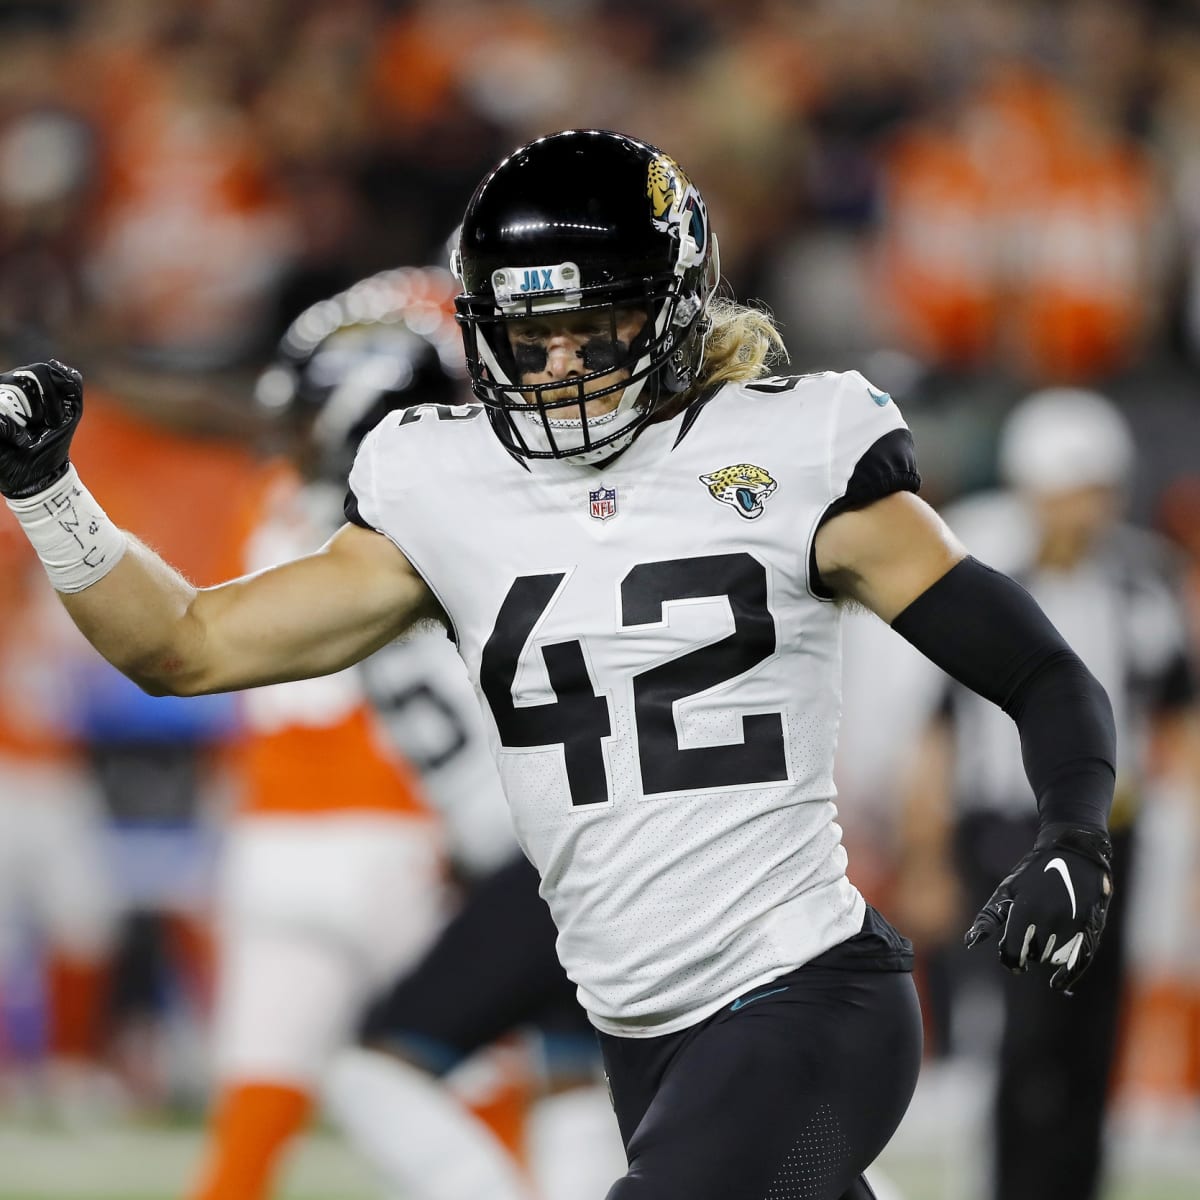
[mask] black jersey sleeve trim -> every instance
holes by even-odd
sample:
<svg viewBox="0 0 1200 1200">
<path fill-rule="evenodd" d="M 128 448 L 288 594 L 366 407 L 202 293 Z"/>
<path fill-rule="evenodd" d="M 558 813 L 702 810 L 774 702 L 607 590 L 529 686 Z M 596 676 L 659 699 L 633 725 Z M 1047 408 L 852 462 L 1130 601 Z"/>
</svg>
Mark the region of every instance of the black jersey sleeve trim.
<svg viewBox="0 0 1200 1200">
<path fill-rule="evenodd" d="M 351 523 L 366 529 L 375 529 L 361 514 L 357 497 L 352 489 L 348 488 L 343 507 L 346 519 Z"/>
<path fill-rule="evenodd" d="M 844 495 L 832 503 L 823 515 L 821 524 L 838 513 L 863 507 L 896 491 L 918 491 L 921 483 L 912 436 L 907 427 L 893 430 L 879 438 L 858 461 L 847 484 Z"/>
<path fill-rule="evenodd" d="M 918 493 L 921 483 L 912 436 L 907 427 L 890 431 L 874 442 L 858 461 L 842 495 L 826 508 L 817 525 L 817 531 L 831 518 L 844 512 L 862 508 L 888 495 L 903 491 Z M 809 552 L 809 579 L 813 593 L 822 599 L 834 599 L 834 593 L 821 579 L 816 560 L 815 530 Z"/>
</svg>

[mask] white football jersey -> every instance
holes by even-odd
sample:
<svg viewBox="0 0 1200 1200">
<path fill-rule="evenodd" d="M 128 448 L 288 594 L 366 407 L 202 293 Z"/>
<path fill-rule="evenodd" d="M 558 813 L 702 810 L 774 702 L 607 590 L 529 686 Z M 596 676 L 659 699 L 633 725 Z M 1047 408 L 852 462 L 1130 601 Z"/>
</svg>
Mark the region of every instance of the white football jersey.
<svg viewBox="0 0 1200 1200">
<path fill-rule="evenodd" d="M 818 596 L 810 572 L 811 545 L 823 516 L 842 499 L 859 503 L 918 484 L 904 421 L 890 399 L 852 371 L 726 385 L 670 420 L 650 425 L 617 460 L 597 468 L 560 460 L 519 461 L 502 447 L 480 405 L 424 406 L 388 416 L 363 442 L 350 478 L 348 514 L 389 537 L 422 575 L 445 609 L 483 708 L 518 840 L 538 870 L 557 927 L 559 955 L 595 1025 L 624 1036 L 657 1036 L 696 1023 L 744 991 L 801 964 L 860 931 L 865 903 L 847 878 L 831 776 L 840 706 L 840 610 Z"/>
</svg>

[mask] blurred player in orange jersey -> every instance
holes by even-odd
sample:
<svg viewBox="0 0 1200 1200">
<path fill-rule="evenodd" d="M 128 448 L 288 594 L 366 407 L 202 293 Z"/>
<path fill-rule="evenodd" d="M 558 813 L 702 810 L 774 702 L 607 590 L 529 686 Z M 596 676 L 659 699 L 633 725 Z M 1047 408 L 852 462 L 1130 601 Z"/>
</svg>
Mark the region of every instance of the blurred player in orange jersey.
<svg viewBox="0 0 1200 1200">
<path fill-rule="evenodd" d="M 39 957 L 45 950 L 46 1042 L 27 1057 L 48 1067 L 45 1078 L 37 1080 L 36 1096 L 49 1102 L 63 1118 L 88 1115 L 98 1095 L 107 968 L 115 937 L 115 900 L 100 846 L 102 824 L 99 799 L 64 717 L 71 708 L 68 665 L 82 647 L 62 620 L 62 609 L 37 577 L 37 566 L 8 526 L 0 530 L 0 992 L 16 987 L 24 928 L 32 934 Z M 0 1062 L 0 1105 L 10 1090 L 19 1094 L 23 1081 L 17 1062 Z"/>
<path fill-rule="evenodd" d="M 167 1006 L 174 1001 L 201 1012 L 212 1002 L 212 949 L 207 908 L 216 841 L 204 807 L 219 792 L 220 758 L 234 713 L 231 696 L 214 708 L 141 695 L 101 661 L 83 651 L 74 680 L 73 710 L 107 804 L 107 844 L 122 922 L 112 974 L 112 1055 L 132 1102 L 152 1110 L 167 1099 L 171 1086 Z M 147 540 L 160 545 L 178 539 L 187 575 L 203 585 L 241 567 L 234 551 L 244 515 L 259 483 L 261 464 L 246 447 L 227 438 L 196 438 L 178 428 L 184 407 L 169 391 L 147 388 L 143 369 L 114 371 L 106 361 L 111 395 L 97 394 L 91 414 L 97 418 L 76 449 L 77 459 L 102 476 L 124 518 Z"/>
<path fill-rule="evenodd" d="M 195 907 L 180 895 L 204 873 L 203 848 L 181 827 L 169 873 L 159 838 L 150 853 L 136 831 L 104 811 L 97 783 L 110 794 L 127 792 L 131 780 L 113 778 L 107 735 L 120 720 L 113 698 L 128 699 L 128 691 L 111 687 L 115 674 L 88 652 L 63 623 L 61 608 L 36 578 L 36 567 L 21 550 L 16 532 L 7 523 L 0 544 L 0 857 L 0 927 L 11 931 L 10 906 L 20 900 L 48 943 L 47 997 L 51 1098 L 79 1116 L 94 1111 L 94 1061 L 109 1052 L 134 1101 L 158 1102 L 163 1092 L 155 1021 L 130 1023 L 128 1013 L 107 1011 L 111 992 L 123 993 L 121 960 L 127 961 L 129 920 L 165 918 L 171 955 L 203 989 L 206 940 Z M 252 456 L 230 445 L 180 436 L 156 421 L 145 421 L 97 389 L 89 415 L 96 418 L 75 449 L 76 458 L 103 478 L 123 519 L 153 543 L 179 542 L 184 571 L 199 582 L 210 582 L 237 568 L 227 557 L 236 516 L 247 504 L 248 486 L 257 473 Z M 108 727 L 103 740 L 91 726 L 97 710 L 104 710 Z M 171 707 L 142 695 L 140 712 Z M 83 769 L 85 742 L 92 769 Z M 201 505 L 206 519 L 190 522 Z M 170 501 L 149 503 L 170 490 Z"/>
<path fill-rule="evenodd" d="M 361 671 L 248 691 L 243 700 L 249 733 L 242 753 L 245 795 L 230 836 L 220 891 L 220 974 L 214 1032 L 218 1090 L 207 1159 L 192 1195 L 198 1200 L 255 1200 L 270 1194 L 276 1164 L 293 1135 L 303 1128 L 334 1055 L 352 1036 L 358 1016 L 373 993 L 405 967 L 431 938 L 446 900 L 440 825 L 427 806 L 420 772 L 464 799 L 471 811 L 492 800 L 492 818 L 457 823 L 475 860 L 508 850 L 507 813 L 487 755 L 464 754 L 463 695 L 477 724 L 477 707 L 461 666 L 441 629 L 382 653 L 371 663 L 389 727 L 404 729 L 402 759 L 370 705 Z M 457 400 L 458 383 L 441 359 L 462 353 L 446 307 L 454 285 L 446 272 L 405 270 L 384 273 L 303 314 L 288 333 L 279 362 L 260 378 L 256 402 L 291 458 L 269 471 L 247 535 L 244 570 L 261 569 L 318 546 L 338 524 L 346 474 L 359 439 L 386 411 L 412 403 Z M 423 1111 L 387 1113 L 390 1126 L 443 1144 L 437 1119 L 454 1130 L 446 1168 L 467 1187 L 460 1195 L 526 1196 L 515 1162 L 483 1124 L 436 1084 L 422 1079 L 419 1099 L 404 1089 L 403 1104 Z M 450 658 L 458 689 L 439 681 Z"/>
</svg>

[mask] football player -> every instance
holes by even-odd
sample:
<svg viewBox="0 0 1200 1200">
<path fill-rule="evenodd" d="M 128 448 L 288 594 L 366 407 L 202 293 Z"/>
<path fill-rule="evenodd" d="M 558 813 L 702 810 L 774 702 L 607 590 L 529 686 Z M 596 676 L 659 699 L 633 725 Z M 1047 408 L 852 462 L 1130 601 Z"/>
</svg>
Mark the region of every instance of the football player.
<svg viewBox="0 0 1200 1200">
<path fill-rule="evenodd" d="M 1040 819 L 1036 840 L 971 925 L 970 944 L 993 939 L 1006 966 L 1045 970 L 1052 986 L 1068 990 L 1095 952 L 1111 888 L 1106 820 L 1113 789 L 1114 728 L 1107 696 L 1022 588 L 970 557 L 922 500 L 911 438 L 892 399 L 855 372 L 769 378 L 765 361 L 780 340 L 767 315 L 717 296 L 717 248 L 702 195 L 673 158 L 618 132 L 568 130 L 520 147 L 481 182 L 467 208 L 454 261 L 463 289 L 456 303 L 477 405 L 419 406 L 385 418 L 363 441 L 350 476 L 346 523 L 319 552 L 257 575 L 199 591 L 109 520 L 69 464 L 69 441 L 83 404 L 79 374 L 53 361 L 1 375 L 0 485 L 75 620 L 99 651 L 149 690 L 194 695 L 328 673 L 370 655 L 423 615 L 445 621 L 480 695 L 519 842 L 536 867 L 558 931 L 558 953 L 599 1036 L 629 1166 L 608 1200 L 793 1196 L 824 1200 L 871 1194 L 860 1176 L 895 1131 L 914 1090 L 922 1046 L 909 947 L 849 882 L 830 779 L 839 709 L 839 598 L 868 606 L 957 679 L 1004 707 L 1016 721 Z"/>
</svg>

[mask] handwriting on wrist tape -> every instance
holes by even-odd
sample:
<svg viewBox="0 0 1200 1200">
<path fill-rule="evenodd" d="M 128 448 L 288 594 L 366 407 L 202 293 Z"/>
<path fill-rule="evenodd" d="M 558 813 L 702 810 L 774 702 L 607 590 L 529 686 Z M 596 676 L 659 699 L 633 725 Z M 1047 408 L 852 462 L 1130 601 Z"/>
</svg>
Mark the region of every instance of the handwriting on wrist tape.
<svg viewBox="0 0 1200 1200">
<path fill-rule="evenodd" d="M 106 561 L 107 555 L 99 544 L 93 541 L 89 544 L 80 536 L 81 532 L 89 538 L 94 538 L 100 529 L 100 522 L 93 517 L 88 521 L 86 529 L 81 529 L 83 523 L 76 510 L 75 499 L 83 494 L 78 485 L 73 485 L 46 498 L 44 508 L 63 531 L 73 538 L 82 553 L 80 561 L 89 568 L 98 567 Z"/>
</svg>

